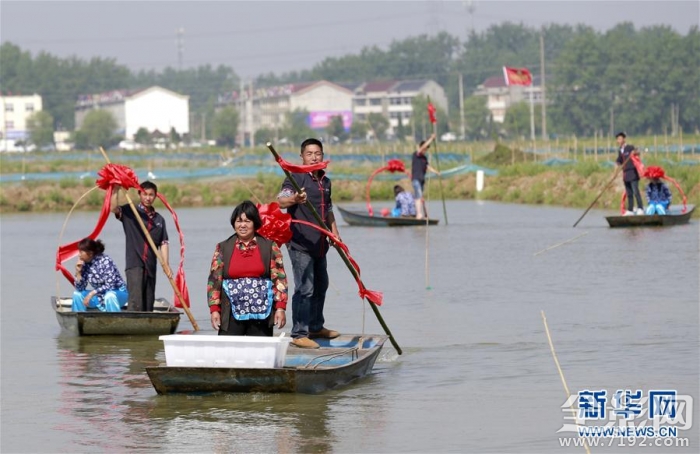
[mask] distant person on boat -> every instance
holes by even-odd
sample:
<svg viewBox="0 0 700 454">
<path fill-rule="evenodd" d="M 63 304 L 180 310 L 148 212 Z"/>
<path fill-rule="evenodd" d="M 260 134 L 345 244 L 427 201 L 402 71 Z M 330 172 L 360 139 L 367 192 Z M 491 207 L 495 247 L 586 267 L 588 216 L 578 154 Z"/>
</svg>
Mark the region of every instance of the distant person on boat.
<svg viewBox="0 0 700 454">
<path fill-rule="evenodd" d="M 118 201 L 119 186 L 115 185 L 110 205 L 110 210 L 123 225 L 126 241 L 126 266 L 125 271 L 129 296 L 128 311 L 153 311 L 155 299 L 157 259 L 148 242 L 138 221 L 128 203 L 119 206 Z M 164 271 L 168 279 L 172 278 L 172 271 L 169 266 L 169 254 L 168 235 L 165 220 L 154 208 L 153 203 L 157 195 L 157 186 L 149 181 L 144 181 L 140 186 L 139 194 L 140 202 L 136 208 L 143 223 L 146 227 L 165 264 Z"/>
<path fill-rule="evenodd" d="M 627 203 L 627 210 L 623 215 L 644 215 L 644 209 L 642 199 L 639 188 L 640 175 L 637 166 L 641 166 L 639 159 L 639 151 L 633 146 L 626 143 L 626 134 L 620 131 L 616 136 L 616 141 L 619 148 L 619 152 L 616 161 L 617 165 L 624 165 L 623 170 L 623 180 L 625 187 Z M 638 209 L 634 210 L 634 203 L 636 199 Z"/>
<path fill-rule="evenodd" d="M 404 190 L 402 186 L 398 185 L 394 185 L 394 190 L 396 205 L 393 211 L 393 215 L 396 217 L 402 216 L 403 217 L 416 217 L 416 207 L 414 198 L 412 194 Z"/>
<path fill-rule="evenodd" d="M 207 287 L 207 295 L 212 327 L 222 335 L 272 336 L 274 324 L 279 330 L 286 325 L 286 308 L 288 296 L 287 280 L 280 248 L 275 242 L 259 236 L 257 232 L 262 223 L 258 209 L 251 201 L 244 201 L 235 208 L 229 219 L 235 233 L 227 239 L 217 244 L 212 260 Z"/>
<path fill-rule="evenodd" d="M 646 187 L 647 206 L 646 215 L 652 215 L 656 214 L 663 215 L 667 214 L 672 198 L 672 194 L 667 184 L 660 180 L 666 176 L 663 168 L 655 166 L 649 166 L 645 172 L 645 177 L 651 180 Z"/>
<path fill-rule="evenodd" d="M 292 336 L 294 345 L 301 348 L 319 348 L 319 344 L 311 339 L 317 338 L 333 339 L 340 335 L 337 331 L 325 328 L 323 312 L 329 280 L 327 270 L 327 252 L 329 248 L 327 237 L 313 228 L 299 223 L 291 223 L 292 238 L 288 246 L 289 253 L 293 267 L 295 288 L 292 300 L 293 321 Z M 293 220 L 300 220 L 315 224 L 318 223 L 313 214 L 304 204 L 308 200 L 334 235 L 339 238 L 338 228 L 335 220 L 331 198 L 331 182 L 322 169 L 307 173 L 294 173 L 292 176 L 302 191 L 298 194 L 289 180 L 285 179 L 278 197 L 280 207 L 287 209 Z M 318 139 L 310 138 L 301 143 L 301 157 L 303 165 L 310 165 L 322 162 L 324 156 L 322 143 Z"/>
<path fill-rule="evenodd" d="M 76 290 L 73 294 L 72 311 L 77 312 L 85 311 L 89 308 L 94 308 L 103 312 L 120 312 L 122 307 L 126 306 L 128 299 L 127 287 L 114 261 L 104 253 L 105 247 L 102 241 L 85 238 L 78 243 L 79 259 L 76 265 L 75 279 L 75 286 Z M 92 290 L 87 289 L 88 285 L 92 286 Z"/>
<path fill-rule="evenodd" d="M 412 155 L 412 185 L 414 192 L 417 219 L 421 219 L 428 216 L 425 207 L 425 203 L 423 197 L 423 192 L 425 180 L 425 176 L 428 170 L 439 175 L 439 172 L 428 164 L 428 160 L 426 153 L 436 136 L 434 132 L 427 140 L 421 141 L 418 148 Z"/>
</svg>

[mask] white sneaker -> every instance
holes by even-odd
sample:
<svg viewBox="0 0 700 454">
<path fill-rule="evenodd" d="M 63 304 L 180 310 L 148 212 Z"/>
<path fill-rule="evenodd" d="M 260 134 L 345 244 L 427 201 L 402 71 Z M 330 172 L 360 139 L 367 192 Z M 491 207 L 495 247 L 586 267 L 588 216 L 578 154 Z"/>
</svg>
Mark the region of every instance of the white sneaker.
<svg viewBox="0 0 700 454">
<path fill-rule="evenodd" d="M 630 216 L 635 214 L 633 213 L 635 212 L 627 210 L 629 211 L 624 211 L 626 212 L 622 215 L 625 216 Z"/>
<path fill-rule="evenodd" d="M 644 210 L 638 207 L 635 211 L 634 214 L 639 215 L 643 215 L 645 214 Z"/>
</svg>

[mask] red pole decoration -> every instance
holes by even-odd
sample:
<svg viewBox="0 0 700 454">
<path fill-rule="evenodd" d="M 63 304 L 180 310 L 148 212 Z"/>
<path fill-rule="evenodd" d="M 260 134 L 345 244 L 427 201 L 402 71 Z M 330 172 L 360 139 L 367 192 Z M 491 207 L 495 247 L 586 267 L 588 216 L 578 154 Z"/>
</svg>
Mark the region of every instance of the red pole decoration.
<svg viewBox="0 0 700 454">
<path fill-rule="evenodd" d="M 428 102 L 427 110 L 428 110 L 429 119 L 432 124 L 436 124 L 437 122 L 436 113 L 436 109 L 432 103 Z"/>
<path fill-rule="evenodd" d="M 375 176 L 381 172 L 386 171 L 393 173 L 398 172 L 403 172 L 407 174 L 410 179 L 410 173 L 408 173 L 403 162 L 397 159 L 392 159 L 387 162 L 387 165 L 376 170 L 371 174 L 366 185 L 366 203 L 369 215 L 373 217 L 373 210 L 370 201 L 370 186 Z"/>
<path fill-rule="evenodd" d="M 282 169 L 288 171 L 292 173 L 306 173 L 318 170 L 326 169 L 330 161 L 326 161 L 320 162 L 316 164 L 306 165 L 297 165 L 290 163 L 282 158 L 281 156 L 277 155 L 276 160 Z"/>
<path fill-rule="evenodd" d="M 267 239 L 275 242 L 280 246 L 290 241 L 292 237 L 292 233 L 290 228 L 292 219 L 290 214 L 282 212 L 277 202 L 262 205 L 258 204 L 257 206 L 262 223 L 262 227 L 258 229 L 258 234 Z"/>
<path fill-rule="evenodd" d="M 644 173 L 644 177 L 650 179 L 661 179 L 672 182 L 682 197 L 682 201 L 683 205 L 682 213 L 685 213 L 687 210 L 687 198 L 680 185 L 676 180 L 666 175 L 663 168 L 658 166 L 649 166 Z"/>
</svg>

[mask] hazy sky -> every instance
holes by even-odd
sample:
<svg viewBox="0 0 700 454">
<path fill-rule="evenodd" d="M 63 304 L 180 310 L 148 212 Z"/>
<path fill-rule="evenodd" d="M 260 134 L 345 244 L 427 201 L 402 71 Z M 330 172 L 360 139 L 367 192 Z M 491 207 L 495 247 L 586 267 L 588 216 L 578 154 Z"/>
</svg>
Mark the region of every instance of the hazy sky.
<svg viewBox="0 0 700 454">
<path fill-rule="evenodd" d="M 604 31 L 623 21 L 633 22 L 637 27 L 661 24 L 671 26 L 684 35 L 700 22 L 700 0 L 678 1 L 572 1 L 568 0 L 536 1 L 514 0 L 436 1 L 234 1 L 40 1 L 15 1 L 1 0 L 0 5 L 0 39 L 14 43 L 34 54 L 43 50 L 60 57 L 75 55 L 81 58 L 102 57 L 111 58 L 133 69 L 162 69 L 167 66 L 177 67 L 179 63 L 177 29 L 183 28 L 182 67 L 223 64 L 233 67 L 238 74 L 246 78 L 269 72 L 281 73 L 286 71 L 310 68 L 326 57 L 358 52 L 364 46 L 375 45 L 385 48 L 392 40 L 444 30 L 463 39 L 472 26 L 477 32 L 502 22 L 522 23 L 534 27 L 549 23 L 566 24 L 582 23 Z"/>
</svg>

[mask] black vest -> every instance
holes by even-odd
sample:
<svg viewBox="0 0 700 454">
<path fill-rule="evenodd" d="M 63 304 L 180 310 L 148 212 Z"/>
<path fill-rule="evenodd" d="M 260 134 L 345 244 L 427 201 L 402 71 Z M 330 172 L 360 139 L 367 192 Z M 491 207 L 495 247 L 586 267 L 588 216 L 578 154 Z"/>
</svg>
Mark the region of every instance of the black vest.
<svg viewBox="0 0 700 454">
<path fill-rule="evenodd" d="M 271 274 L 270 265 L 272 254 L 272 246 L 273 242 L 256 234 L 255 238 L 260 255 L 263 263 L 264 269 L 263 274 L 258 277 L 269 279 Z M 218 244 L 221 251 L 223 263 L 223 279 L 231 279 L 229 272 L 229 268 L 237 237 L 235 234 L 226 240 Z M 222 286 L 220 294 L 221 312 L 221 330 L 227 331 L 232 314 L 231 302 Z M 274 307 L 272 313 L 274 315 Z"/>
</svg>

